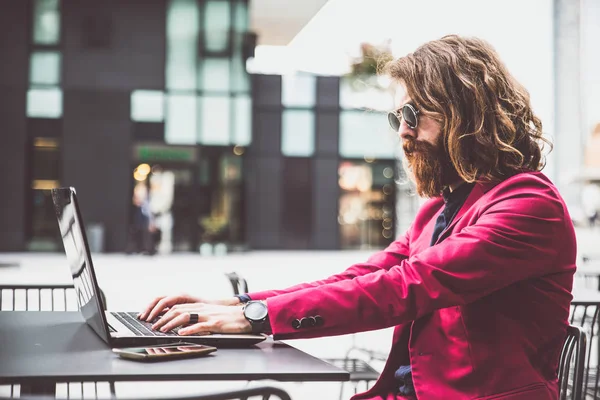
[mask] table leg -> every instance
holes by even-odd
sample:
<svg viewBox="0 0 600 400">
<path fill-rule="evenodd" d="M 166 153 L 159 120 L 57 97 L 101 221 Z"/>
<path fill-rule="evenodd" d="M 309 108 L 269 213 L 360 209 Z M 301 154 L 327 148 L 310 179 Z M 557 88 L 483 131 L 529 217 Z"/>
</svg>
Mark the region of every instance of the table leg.
<svg viewBox="0 0 600 400">
<path fill-rule="evenodd" d="M 53 399 L 56 395 L 56 381 L 51 381 L 39 380 L 41 381 L 36 381 L 24 383 L 20 383 L 20 393 L 21 397 L 30 395 L 37 396 L 45 396 Z"/>
</svg>

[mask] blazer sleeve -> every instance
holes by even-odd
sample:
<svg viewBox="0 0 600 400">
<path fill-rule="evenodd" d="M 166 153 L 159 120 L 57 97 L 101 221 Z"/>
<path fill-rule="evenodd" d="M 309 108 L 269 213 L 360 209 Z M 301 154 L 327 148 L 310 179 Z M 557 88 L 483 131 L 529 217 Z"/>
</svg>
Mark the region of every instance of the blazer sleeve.
<svg viewBox="0 0 600 400">
<path fill-rule="evenodd" d="M 415 320 L 437 309 L 467 304 L 518 281 L 560 271 L 575 270 L 576 247 L 573 227 L 563 202 L 553 188 L 545 185 L 545 189 L 513 191 L 504 190 L 489 201 L 472 224 L 451 235 L 442 242 L 398 263 L 390 268 L 380 268 L 354 278 L 329 283 L 319 288 L 309 287 L 268 299 L 268 305 L 272 330 L 276 339 L 301 338 L 336 335 L 384 328 Z M 298 321 L 319 315 L 318 324 L 306 323 L 311 329 L 298 329 Z"/>
<path fill-rule="evenodd" d="M 382 270 L 386 271 L 408 257 L 409 251 L 410 236 L 411 228 L 406 233 L 388 246 L 385 250 L 378 252 L 373 255 L 364 263 L 354 264 L 343 272 L 324 279 L 308 283 L 304 283 L 296 285 L 280 290 L 272 290 L 252 292 L 247 294 L 252 300 L 263 300 L 271 297 L 294 292 L 310 288 L 314 288 L 333 283 L 352 279 Z"/>
</svg>

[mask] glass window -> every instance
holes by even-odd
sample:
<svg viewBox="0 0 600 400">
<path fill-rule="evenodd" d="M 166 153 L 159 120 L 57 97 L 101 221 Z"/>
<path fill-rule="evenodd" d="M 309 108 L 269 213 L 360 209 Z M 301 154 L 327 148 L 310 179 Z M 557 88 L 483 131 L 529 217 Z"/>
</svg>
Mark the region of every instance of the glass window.
<svg viewBox="0 0 600 400">
<path fill-rule="evenodd" d="M 139 122 L 162 122 L 164 119 L 164 93 L 161 91 L 137 90 L 132 92 L 131 97 L 131 120 Z"/>
<path fill-rule="evenodd" d="M 234 32 L 247 32 L 249 28 L 248 6 L 245 0 L 239 0 L 234 3 L 235 4 L 234 25 Z"/>
<path fill-rule="evenodd" d="M 242 58 L 241 53 L 237 53 L 233 55 L 231 62 L 232 76 L 232 84 L 231 90 L 237 92 L 249 92 L 250 88 L 250 78 L 248 73 L 247 73 L 245 60 Z"/>
<path fill-rule="evenodd" d="M 171 144 L 196 144 L 197 119 L 196 116 L 197 105 L 196 107 L 197 100 L 195 95 L 191 94 L 171 94 L 167 96 L 167 107 L 165 119 L 165 142 Z"/>
<path fill-rule="evenodd" d="M 364 157 L 382 159 L 393 159 L 395 151 L 399 143 L 398 137 L 391 129 L 388 124 L 386 115 L 380 112 L 368 111 L 350 110 L 340 112 L 340 130 L 339 155 L 345 158 L 362 158 Z"/>
<path fill-rule="evenodd" d="M 314 113 L 310 110 L 284 110 L 282 117 L 282 154 L 286 156 L 305 157 L 311 156 L 314 152 L 315 132 L 315 122 Z"/>
<path fill-rule="evenodd" d="M 60 41 L 60 17 L 59 0 L 34 0 L 33 7 L 33 43 L 39 45 L 58 45 Z"/>
<path fill-rule="evenodd" d="M 205 58 L 203 62 L 201 70 L 202 72 L 202 76 L 200 81 L 202 86 L 201 88 L 206 91 L 229 91 L 230 87 L 230 61 L 226 58 Z"/>
<path fill-rule="evenodd" d="M 233 144 L 243 146 L 249 145 L 251 141 L 252 113 L 252 104 L 250 96 L 238 96 L 234 98 L 234 115 L 232 116 L 233 124 Z"/>
<path fill-rule="evenodd" d="M 316 93 L 316 75 L 298 74 L 296 75 L 282 75 L 282 103 L 286 106 L 296 106 L 311 107 L 315 105 Z"/>
<path fill-rule="evenodd" d="M 197 49 L 199 29 L 199 14 L 198 5 L 195 0 L 170 0 L 167 7 L 167 49 L 166 72 L 166 87 L 170 89 L 196 90 L 197 64 Z"/>
<path fill-rule="evenodd" d="M 229 1 L 217 0 L 208 0 L 205 4 L 204 27 L 205 49 L 209 52 L 222 52 L 227 50 L 228 44 L 229 32 L 231 28 L 230 17 L 230 5 Z"/>
<path fill-rule="evenodd" d="M 393 172 L 394 162 L 388 160 L 369 163 L 365 162 L 344 161 L 340 164 L 338 180 L 340 191 L 338 207 L 338 220 L 340 231 L 340 248 L 345 249 L 363 249 L 384 248 L 393 241 L 395 226 L 395 205 L 396 201 L 395 186 L 393 179 Z"/>
<path fill-rule="evenodd" d="M 58 118 L 62 117 L 63 110 L 62 97 L 62 91 L 58 88 L 37 88 L 28 90 L 27 97 L 27 117 L 52 118 Z"/>
<path fill-rule="evenodd" d="M 31 172 L 33 180 L 57 180 L 60 175 L 61 160 L 60 155 L 61 155 L 59 147 L 58 140 L 53 138 L 35 138 L 34 143 L 32 157 L 32 170 Z"/>
<path fill-rule="evenodd" d="M 51 51 L 36 51 L 31 54 L 30 61 L 30 83 L 35 84 L 58 85 L 60 82 L 61 55 L 59 52 Z"/>
<path fill-rule="evenodd" d="M 205 96 L 200 99 L 201 105 L 201 120 L 200 143 L 210 145 L 226 145 L 230 144 L 231 106 L 231 100 L 229 96 Z"/>
</svg>

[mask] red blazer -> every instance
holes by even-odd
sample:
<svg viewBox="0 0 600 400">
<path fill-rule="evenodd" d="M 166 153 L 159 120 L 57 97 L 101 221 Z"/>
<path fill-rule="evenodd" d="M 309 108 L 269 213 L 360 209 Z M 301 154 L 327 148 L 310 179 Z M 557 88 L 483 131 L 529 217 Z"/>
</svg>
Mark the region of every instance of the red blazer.
<svg viewBox="0 0 600 400">
<path fill-rule="evenodd" d="M 354 399 L 401 399 L 393 375 L 398 366 L 411 363 L 415 391 L 419 399 L 486 399 L 541 400 L 558 399 L 557 370 L 559 355 L 566 333 L 576 256 L 576 241 L 573 226 L 565 204 L 554 185 L 541 173 L 521 173 L 498 184 L 477 184 L 452 222 L 433 247 L 430 243 L 436 219 L 444 206 L 442 198 L 431 199 L 422 206 L 408 232 L 384 250 L 374 255 L 365 263 L 353 265 L 345 271 L 321 281 L 294 286 L 288 289 L 250 293 L 252 299 L 268 299 L 270 321 L 275 340 L 337 335 L 395 326 L 392 348 L 385 367 L 378 381 L 368 392 L 357 395 Z"/>
</svg>

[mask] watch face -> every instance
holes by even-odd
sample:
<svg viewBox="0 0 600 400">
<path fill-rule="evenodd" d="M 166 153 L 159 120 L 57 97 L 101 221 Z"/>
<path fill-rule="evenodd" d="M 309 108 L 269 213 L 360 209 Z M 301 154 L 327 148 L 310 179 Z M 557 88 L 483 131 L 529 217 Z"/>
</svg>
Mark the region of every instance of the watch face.
<svg viewBox="0 0 600 400">
<path fill-rule="evenodd" d="M 257 321 L 264 319 L 267 315 L 267 309 L 266 305 L 261 302 L 251 302 L 247 304 L 244 310 L 245 316 L 249 319 Z"/>
</svg>

